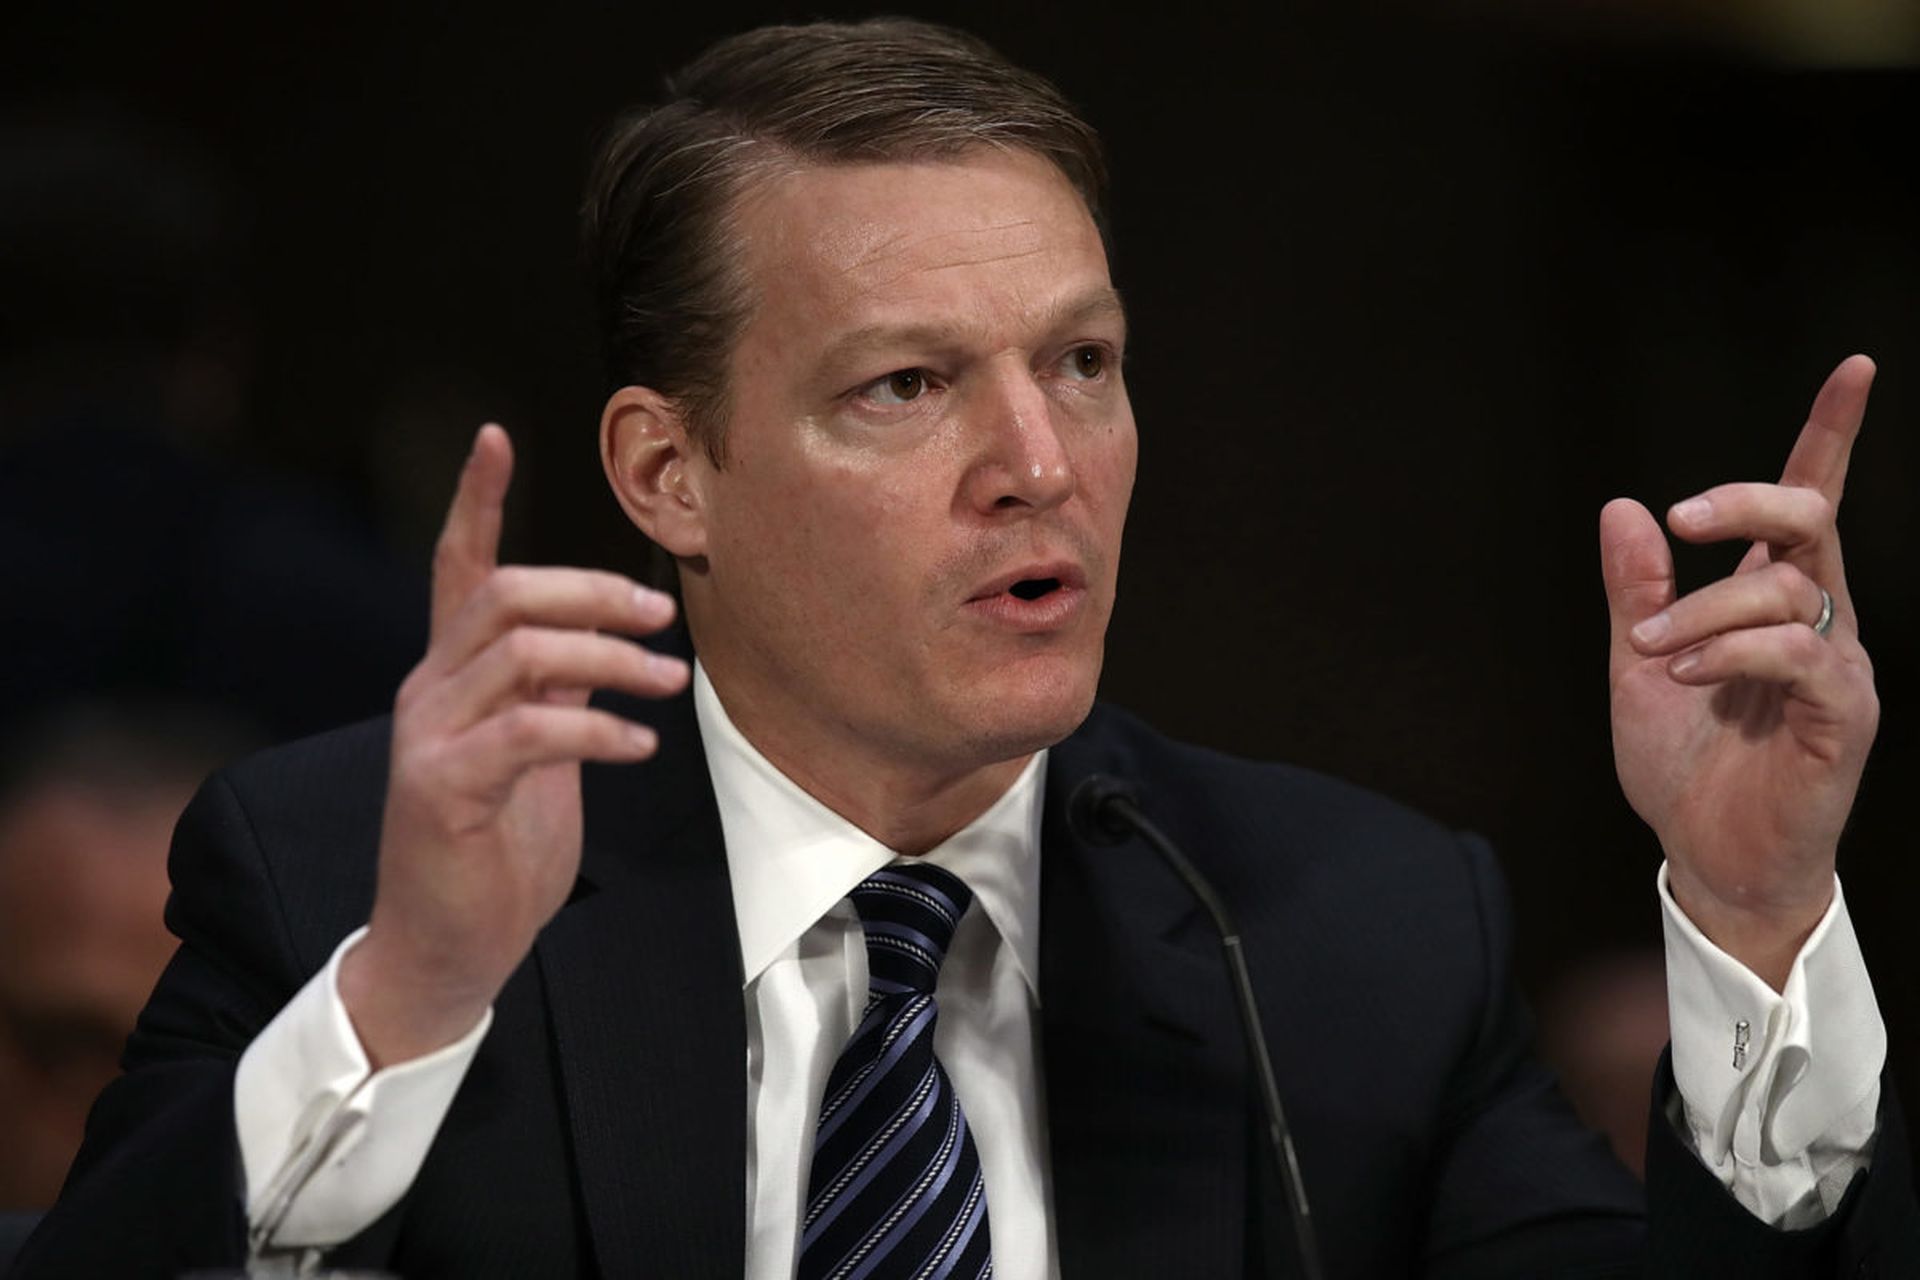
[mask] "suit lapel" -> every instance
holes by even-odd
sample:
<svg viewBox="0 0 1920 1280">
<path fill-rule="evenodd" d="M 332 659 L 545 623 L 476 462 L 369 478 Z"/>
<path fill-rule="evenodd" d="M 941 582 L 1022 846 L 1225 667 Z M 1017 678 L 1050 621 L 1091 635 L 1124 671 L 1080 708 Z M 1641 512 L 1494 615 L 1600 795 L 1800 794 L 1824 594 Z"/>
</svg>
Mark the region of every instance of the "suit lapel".
<svg viewBox="0 0 1920 1280">
<path fill-rule="evenodd" d="M 744 1259 L 745 1037 L 737 931 L 719 819 L 689 696 L 647 709 L 664 743 L 659 758 L 643 767 L 584 769 L 585 845 L 576 895 L 541 935 L 534 953 L 552 1021 L 588 1235 L 602 1276 L 737 1277 Z M 1154 1274 L 1239 1275 L 1244 1269 L 1248 1151 L 1252 1133 L 1244 1057 L 1215 937 L 1180 884 L 1140 842 L 1089 849 L 1068 830 L 1065 799 L 1072 783 L 1094 771 L 1126 772 L 1092 726 L 1052 750 L 1048 776 L 1042 863 L 1041 989 L 1046 1106 L 1062 1272 L 1068 1277 Z"/>
<path fill-rule="evenodd" d="M 1109 848 L 1087 847 L 1073 835 L 1066 820 L 1066 798 L 1073 784 L 1094 771 L 1126 773 L 1104 750 L 1096 726 L 1055 747 L 1049 762 L 1042 865 L 1041 991 L 1048 1125 L 1062 1272 L 1068 1276 L 1243 1275 L 1250 1120 L 1244 1053 L 1215 935 L 1179 881 L 1137 840 Z"/>
<path fill-rule="evenodd" d="M 584 770 L 585 834 L 581 877 L 573 898 L 542 934 L 534 950 L 552 1019 L 582 1199 L 599 1273 L 606 1276 L 737 1277 L 744 1257 L 745 1037 L 737 931 L 718 814 L 689 697 L 683 696 L 642 715 L 660 728 L 661 753 L 646 766 Z"/>
</svg>

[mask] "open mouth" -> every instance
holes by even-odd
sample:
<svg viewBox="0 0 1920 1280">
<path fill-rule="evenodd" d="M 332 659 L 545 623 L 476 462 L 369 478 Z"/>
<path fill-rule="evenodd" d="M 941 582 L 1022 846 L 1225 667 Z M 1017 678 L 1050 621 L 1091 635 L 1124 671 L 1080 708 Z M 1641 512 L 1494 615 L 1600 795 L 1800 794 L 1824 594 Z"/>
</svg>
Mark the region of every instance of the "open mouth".
<svg viewBox="0 0 1920 1280">
<path fill-rule="evenodd" d="M 1065 627 L 1081 614 L 1087 593 L 1087 576 L 1079 565 L 1065 559 L 1037 560 L 1010 569 L 1004 576 L 982 583 L 968 602 L 968 607 L 984 618 L 1025 633 L 1053 632 Z"/>
<path fill-rule="evenodd" d="M 1057 577 L 1023 579 L 1013 584 L 1008 590 L 1010 594 L 1022 600 L 1032 601 L 1042 598 L 1059 589 L 1062 584 Z"/>
<path fill-rule="evenodd" d="M 997 581 L 985 581 L 967 604 L 980 616 L 1000 626 L 1031 635 L 1061 631 L 1082 614 L 1087 594 L 1087 573 L 1069 560 L 1037 560 L 1014 569 Z"/>
</svg>

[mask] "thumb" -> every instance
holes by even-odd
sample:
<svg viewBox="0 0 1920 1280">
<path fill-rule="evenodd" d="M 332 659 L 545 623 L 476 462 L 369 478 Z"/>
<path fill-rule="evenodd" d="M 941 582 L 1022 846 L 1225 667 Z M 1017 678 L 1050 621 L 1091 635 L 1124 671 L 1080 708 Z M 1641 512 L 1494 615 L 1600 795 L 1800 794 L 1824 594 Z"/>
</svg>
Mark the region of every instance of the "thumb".
<svg viewBox="0 0 1920 1280">
<path fill-rule="evenodd" d="M 1634 625 L 1664 608 L 1676 598 L 1672 554 L 1658 522 L 1641 503 L 1620 497 L 1606 504 L 1600 515 L 1600 541 L 1602 569 L 1611 622 L 1611 657 L 1614 668 L 1637 657 L 1628 640 L 1628 632 Z"/>
</svg>

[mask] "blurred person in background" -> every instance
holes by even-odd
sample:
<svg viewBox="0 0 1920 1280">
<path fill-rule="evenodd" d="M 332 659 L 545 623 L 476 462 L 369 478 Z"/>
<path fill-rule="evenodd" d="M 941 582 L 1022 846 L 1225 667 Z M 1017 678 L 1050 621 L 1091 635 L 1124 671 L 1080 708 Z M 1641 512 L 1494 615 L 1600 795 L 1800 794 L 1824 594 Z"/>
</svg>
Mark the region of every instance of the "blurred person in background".
<svg viewBox="0 0 1920 1280">
<path fill-rule="evenodd" d="M 226 716 L 187 704 L 77 705 L 33 722 L 7 744 L 0 774 L 0 1212 L 43 1209 L 53 1202 L 79 1143 L 93 1098 L 117 1072 L 121 1048 L 175 944 L 161 920 L 167 891 L 166 856 L 174 822 L 204 774 L 249 747 L 254 736 Z"/>
<path fill-rule="evenodd" d="M 242 467 L 256 339 L 249 305 L 247 200 L 238 185 L 179 138 L 104 105 L 57 103 L 0 115 L 0 527 L 0 590 L 8 622 L 0 642 L 0 1130 L 0 1267 L 35 1210 L 52 1204 L 78 1144 L 89 1104 L 118 1069 L 121 1048 L 174 943 L 162 922 L 170 829 L 198 779 L 258 738 L 303 733 L 382 707 L 423 639 L 424 584 L 346 511 L 319 495 Z"/>
<path fill-rule="evenodd" d="M 1667 980 L 1659 949 L 1647 948 L 1601 954 L 1573 969 L 1551 988 L 1541 1006 L 1541 1055 L 1558 1074 L 1563 1089 L 1582 1121 L 1606 1137 L 1620 1161 L 1642 1179 L 1646 1170 L 1646 1101 L 1670 1031 Z"/>
</svg>

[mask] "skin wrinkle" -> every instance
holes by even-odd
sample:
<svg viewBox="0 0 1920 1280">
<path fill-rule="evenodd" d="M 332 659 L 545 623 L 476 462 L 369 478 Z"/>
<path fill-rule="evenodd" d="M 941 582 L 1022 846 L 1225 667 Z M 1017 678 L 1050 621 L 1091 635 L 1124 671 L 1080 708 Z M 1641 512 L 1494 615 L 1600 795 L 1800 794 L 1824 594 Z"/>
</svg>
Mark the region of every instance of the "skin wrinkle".
<svg viewBox="0 0 1920 1280">
<path fill-rule="evenodd" d="M 851 273 L 903 256 L 915 246 L 928 241 L 930 237 L 915 234 L 914 228 L 891 229 L 868 227 L 880 233 L 867 255 L 849 259 L 845 269 Z M 989 235 L 1025 228 L 1033 230 L 1036 241 L 1032 248 L 1039 249 L 1038 240 L 1044 233 L 1031 218 L 1012 218 L 970 229 L 954 229 L 941 233 L 946 239 L 956 235 Z"/>
<path fill-rule="evenodd" d="M 970 267 L 1012 262 L 1046 253 L 1044 246 L 1037 245 L 1028 249 L 991 253 L 978 257 L 956 257 L 943 264 L 932 266 L 905 266 L 895 275 L 882 277 L 868 282 L 866 292 L 877 294 L 913 275 L 961 269 Z M 888 255 L 870 263 L 857 264 L 848 268 L 848 275 L 864 273 L 883 262 L 891 260 L 895 255 Z M 984 229 L 971 234 L 984 235 L 993 234 L 993 229 Z M 911 251 L 911 244 L 902 246 L 901 256 Z"/>
</svg>

